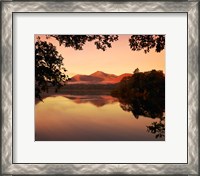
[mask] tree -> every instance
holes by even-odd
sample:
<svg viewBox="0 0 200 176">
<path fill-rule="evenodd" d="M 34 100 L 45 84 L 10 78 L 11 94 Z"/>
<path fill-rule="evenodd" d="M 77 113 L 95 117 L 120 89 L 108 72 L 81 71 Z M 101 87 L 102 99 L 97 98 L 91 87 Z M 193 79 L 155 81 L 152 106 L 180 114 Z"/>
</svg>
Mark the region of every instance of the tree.
<svg viewBox="0 0 200 176">
<path fill-rule="evenodd" d="M 41 93 L 44 92 L 48 92 L 49 85 L 50 86 L 52 86 L 56 88 L 56 90 L 62 86 L 67 79 L 68 78 L 65 74 L 64 72 L 68 71 L 63 67 L 63 62 L 62 62 L 64 58 L 60 55 L 59 54 L 55 46 L 51 43 L 47 43 L 46 41 L 42 41 L 38 38 L 35 44 L 35 97 L 40 99 L 41 100 L 42 100 Z"/>
<path fill-rule="evenodd" d="M 164 49 L 165 45 L 165 35 L 132 35 L 130 39 L 129 40 L 129 44 L 130 48 L 134 51 L 137 51 L 144 50 L 145 54 L 146 53 L 150 52 L 151 48 L 152 50 L 154 47 L 156 52 L 160 52 Z"/>
<path fill-rule="evenodd" d="M 139 68 L 136 68 L 133 73 L 134 74 L 139 73 Z"/>
</svg>

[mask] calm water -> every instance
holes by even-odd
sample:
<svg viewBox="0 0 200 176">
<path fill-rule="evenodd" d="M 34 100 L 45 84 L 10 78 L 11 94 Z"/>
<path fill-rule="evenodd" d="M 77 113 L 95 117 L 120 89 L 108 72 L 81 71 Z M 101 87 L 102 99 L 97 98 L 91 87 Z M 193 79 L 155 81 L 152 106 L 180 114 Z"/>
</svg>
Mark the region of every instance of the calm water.
<svg viewBox="0 0 200 176">
<path fill-rule="evenodd" d="M 106 95 L 102 96 L 95 95 L 81 96 L 62 95 L 53 96 L 44 98 L 43 102 L 37 102 L 35 110 L 35 137 L 36 141 L 144 141 L 161 140 L 165 140 L 164 137 L 160 137 L 156 138 L 157 131 L 152 128 L 153 132 L 147 132 L 147 126 L 149 126 L 156 122 L 159 123 L 161 119 L 157 118 L 153 119 L 149 117 L 139 116 L 139 118 L 135 118 L 131 112 L 124 111 L 120 105 L 118 99 Z"/>
</svg>

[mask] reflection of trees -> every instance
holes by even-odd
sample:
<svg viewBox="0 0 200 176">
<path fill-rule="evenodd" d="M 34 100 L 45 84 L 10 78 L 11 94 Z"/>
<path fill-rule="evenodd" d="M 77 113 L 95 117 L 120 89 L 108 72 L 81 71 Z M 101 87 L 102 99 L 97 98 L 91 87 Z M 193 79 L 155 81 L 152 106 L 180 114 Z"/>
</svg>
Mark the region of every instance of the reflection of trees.
<svg viewBox="0 0 200 176">
<path fill-rule="evenodd" d="M 111 92 L 112 96 L 114 96 L 118 98 L 120 103 L 121 108 L 125 111 L 131 112 L 135 118 L 139 119 L 139 116 L 143 116 L 155 119 L 155 118 L 159 118 L 161 122 L 154 122 L 149 126 L 147 126 L 147 131 L 156 135 L 156 138 L 161 137 L 159 138 L 164 137 L 165 129 L 164 121 L 165 103 L 165 76 L 162 71 L 160 71 L 152 70 L 152 71 L 141 73 L 143 72 L 135 71 L 134 73 L 131 77 L 127 77 L 122 80 L 119 84 L 117 88 Z"/>
<path fill-rule="evenodd" d="M 164 118 L 162 119 L 158 122 L 154 122 L 150 124 L 152 125 L 148 126 L 147 127 L 147 132 L 151 133 L 155 135 L 155 138 L 161 138 L 165 137 L 165 122 Z"/>
<path fill-rule="evenodd" d="M 164 105 L 164 101 L 158 97 L 147 99 L 142 98 L 144 97 L 137 98 L 133 97 L 129 97 L 128 99 L 119 98 L 121 108 L 125 111 L 132 112 L 135 118 L 139 118 L 139 116 L 143 116 L 153 118 L 162 118 L 165 106 Z"/>
<path fill-rule="evenodd" d="M 125 111 L 132 112 L 133 116 L 138 119 L 140 115 L 141 116 L 149 117 L 155 119 L 155 118 L 159 118 L 161 120 L 158 122 L 152 122 L 151 125 L 147 126 L 147 132 L 151 133 L 156 136 L 154 137 L 157 138 L 164 138 L 165 136 L 165 118 L 163 117 L 165 109 L 165 104 L 164 100 L 158 97 L 147 99 L 130 97 L 129 99 L 119 99 L 121 108 Z"/>
</svg>

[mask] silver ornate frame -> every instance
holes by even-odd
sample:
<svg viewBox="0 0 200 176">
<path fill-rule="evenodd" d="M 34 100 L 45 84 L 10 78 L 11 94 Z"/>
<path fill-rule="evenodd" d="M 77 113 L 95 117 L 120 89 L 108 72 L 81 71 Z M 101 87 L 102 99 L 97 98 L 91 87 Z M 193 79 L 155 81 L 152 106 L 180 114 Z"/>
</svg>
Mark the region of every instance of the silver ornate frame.
<svg viewBox="0 0 200 176">
<path fill-rule="evenodd" d="M 12 175 L 19 174 L 56 174 L 79 175 L 86 175 L 90 174 L 95 175 L 114 174 L 118 175 L 131 174 L 156 174 L 161 175 L 166 174 L 175 174 L 196 175 L 200 174 L 199 169 L 199 152 L 198 148 L 199 142 L 198 136 L 199 132 L 199 83 L 199 50 L 198 52 L 199 44 L 199 1 L 170 1 L 138 2 L 134 1 L 130 2 L 114 1 L 116 2 L 108 1 L 92 1 L 88 2 L 74 1 L 64 1 L 56 2 L 55 0 L 50 2 L 18 1 L 4 0 L 0 2 L 1 12 L 1 71 L 1 130 L 1 159 L 0 168 L 2 176 L 8 174 Z M 13 164 L 12 159 L 12 100 L 13 102 L 12 92 L 12 16 L 14 12 L 119 12 L 179 12 L 188 14 L 188 163 L 186 164 Z"/>
</svg>

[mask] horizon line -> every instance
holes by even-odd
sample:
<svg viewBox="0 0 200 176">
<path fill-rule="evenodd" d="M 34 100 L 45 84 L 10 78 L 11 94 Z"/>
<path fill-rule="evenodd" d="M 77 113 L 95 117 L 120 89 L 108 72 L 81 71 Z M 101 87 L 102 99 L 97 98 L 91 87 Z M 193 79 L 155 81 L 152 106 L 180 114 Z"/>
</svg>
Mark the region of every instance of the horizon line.
<svg viewBox="0 0 200 176">
<path fill-rule="evenodd" d="M 133 74 L 134 70 L 132 73 L 128 72 L 120 73 L 122 74 L 109 73 L 102 71 L 98 70 L 94 72 L 93 72 L 90 74 L 76 73 L 70 73 L 74 75 L 71 77 L 78 75 L 85 75 L 89 76 L 97 72 L 105 73 L 106 74 L 110 74 L 118 76 L 125 74 Z M 160 70 L 153 69 L 146 71 L 138 71 L 142 73 L 153 71 L 152 70 L 161 71 L 165 74 L 164 70 Z"/>
</svg>

